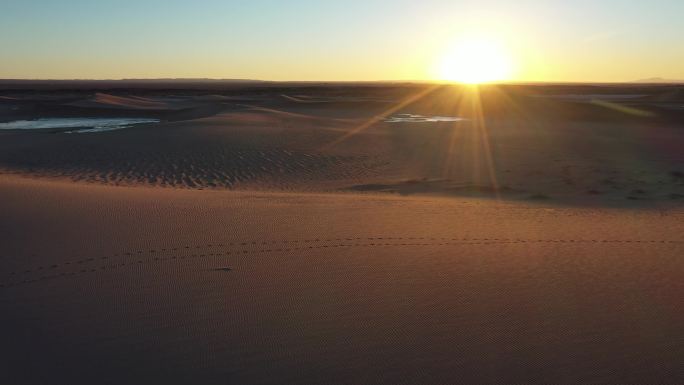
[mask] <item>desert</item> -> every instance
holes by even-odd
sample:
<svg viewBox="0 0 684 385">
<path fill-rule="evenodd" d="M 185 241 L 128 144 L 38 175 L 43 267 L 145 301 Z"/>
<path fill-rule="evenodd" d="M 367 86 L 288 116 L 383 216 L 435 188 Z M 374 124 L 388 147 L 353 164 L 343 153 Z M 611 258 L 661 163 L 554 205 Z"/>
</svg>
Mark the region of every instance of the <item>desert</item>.
<svg viewBox="0 0 684 385">
<path fill-rule="evenodd" d="M 8 384 L 177 383 L 341 383 L 669 383 L 684 376 L 682 364 L 684 243 L 684 87 L 670 84 L 508 84 L 474 86 L 425 83 L 205 82 L 156 81 L 0 82 L 0 295 L 3 360 L 0 382 Z"/>
</svg>

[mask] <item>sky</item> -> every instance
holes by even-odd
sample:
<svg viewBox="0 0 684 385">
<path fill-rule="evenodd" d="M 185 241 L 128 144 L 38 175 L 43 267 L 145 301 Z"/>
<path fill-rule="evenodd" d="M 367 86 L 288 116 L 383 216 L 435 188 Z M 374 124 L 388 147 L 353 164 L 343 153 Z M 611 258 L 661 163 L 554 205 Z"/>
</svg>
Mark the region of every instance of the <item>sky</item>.
<svg viewBox="0 0 684 385">
<path fill-rule="evenodd" d="M 455 42 L 475 36 L 495 41 L 511 62 L 510 81 L 618 82 L 655 77 L 684 80 L 684 0 L 516 0 L 356 0 L 336 1 L 314 0 L 210 0 L 194 1 L 182 0 L 0 0 L 0 78 L 45 79 L 196 78 L 216 78 L 308 81 L 435 80 L 441 76 L 437 69 L 450 54 Z"/>
</svg>

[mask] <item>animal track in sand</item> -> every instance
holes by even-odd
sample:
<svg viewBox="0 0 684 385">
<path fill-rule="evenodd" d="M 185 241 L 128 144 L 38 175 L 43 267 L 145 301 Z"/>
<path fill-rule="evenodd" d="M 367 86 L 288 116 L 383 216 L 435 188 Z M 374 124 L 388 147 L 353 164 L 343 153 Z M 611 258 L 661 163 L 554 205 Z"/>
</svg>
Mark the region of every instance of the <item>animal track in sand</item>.
<svg viewBox="0 0 684 385">
<path fill-rule="evenodd" d="M 9 273 L 5 282 L 0 282 L 0 288 L 6 288 L 75 275 L 122 268 L 128 266 L 136 266 L 154 263 L 213 257 L 238 256 L 242 255 L 272 253 L 289 253 L 299 251 L 334 248 L 379 247 L 486 246 L 509 244 L 537 244 L 542 243 L 569 244 L 601 244 L 605 245 L 626 244 L 684 244 L 684 240 L 597 239 L 535 239 L 505 238 L 467 238 L 403 237 L 348 237 L 350 238 L 286 240 L 278 241 L 249 241 L 199 245 L 188 245 L 176 247 L 130 251 L 97 258 L 88 258 L 51 264 L 27 269 L 20 269 Z M 214 252 L 196 253 L 192 254 L 159 256 L 157 255 L 186 250 L 205 250 L 208 249 L 218 249 Z M 49 275 L 42 275 L 37 278 L 30 278 L 33 274 L 56 271 L 72 266 L 76 267 L 76 271 L 62 272 Z M 111 261 L 118 258 L 124 259 L 92 267 L 83 268 L 88 264 L 98 261 Z"/>
</svg>

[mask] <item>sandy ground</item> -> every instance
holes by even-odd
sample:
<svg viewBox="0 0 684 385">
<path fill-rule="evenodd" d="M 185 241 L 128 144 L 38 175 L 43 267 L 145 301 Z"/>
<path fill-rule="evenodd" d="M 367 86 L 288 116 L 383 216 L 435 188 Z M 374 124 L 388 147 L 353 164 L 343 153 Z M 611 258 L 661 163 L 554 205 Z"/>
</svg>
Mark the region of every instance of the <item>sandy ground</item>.
<svg viewBox="0 0 684 385">
<path fill-rule="evenodd" d="M 0 132 L 0 265 L 0 384 L 81 384 L 162 383 L 168 384 L 475 383 L 575 384 L 680 383 L 684 376 L 684 284 L 683 142 L 677 89 L 583 90 L 549 87 L 483 94 L 481 110 L 463 107 L 467 100 L 442 90 L 414 99 L 416 89 L 247 90 L 177 95 L 168 91 L 97 93 L 5 92 L 0 117 L 5 120 L 64 115 L 155 117 L 164 122 L 97 134 L 69 135 L 58 131 Z M 384 117 L 402 113 L 467 117 L 465 122 L 399 124 L 384 122 Z M 638 94 L 612 105 L 560 100 L 554 94 Z M 487 119 L 475 119 L 479 110 Z"/>
<path fill-rule="evenodd" d="M 444 383 L 458 380 L 473 383 L 669 383 L 682 376 L 682 303 L 684 264 L 684 211 L 662 212 L 541 207 L 518 203 L 495 203 L 474 199 L 411 198 L 376 196 L 279 194 L 88 186 L 6 178 L 1 188 L 3 245 L 1 302 L 4 360 L 3 383 L 355 383 Z"/>
</svg>

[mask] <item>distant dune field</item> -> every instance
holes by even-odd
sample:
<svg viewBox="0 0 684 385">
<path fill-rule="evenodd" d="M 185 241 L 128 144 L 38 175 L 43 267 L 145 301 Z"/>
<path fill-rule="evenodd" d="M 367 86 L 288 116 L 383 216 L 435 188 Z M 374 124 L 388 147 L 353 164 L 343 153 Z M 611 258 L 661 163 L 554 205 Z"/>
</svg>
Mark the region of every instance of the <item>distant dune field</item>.
<svg viewBox="0 0 684 385">
<path fill-rule="evenodd" d="M 223 95 L 155 91 L 108 94 L 6 92 L 12 99 L 4 102 L 5 120 L 60 116 L 155 117 L 163 123 L 92 135 L 63 135 L 32 132 L 2 131 L 0 166 L 7 173 L 64 178 L 116 185 L 150 185 L 166 187 L 304 191 L 355 191 L 480 196 L 514 199 L 541 197 L 560 204 L 617 203 L 633 200 L 671 203 L 682 198 L 684 183 L 680 120 L 684 114 L 682 93 L 677 87 L 658 87 L 605 89 L 587 88 L 588 97 L 579 98 L 585 90 L 580 87 L 515 87 L 484 89 L 477 95 L 455 88 L 425 89 L 416 86 L 376 88 L 262 89 L 227 92 Z M 464 118 L 455 122 L 390 122 L 403 113 Z"/>
</svg>

